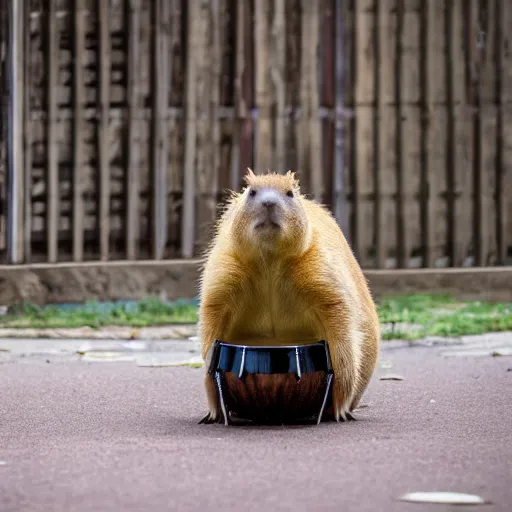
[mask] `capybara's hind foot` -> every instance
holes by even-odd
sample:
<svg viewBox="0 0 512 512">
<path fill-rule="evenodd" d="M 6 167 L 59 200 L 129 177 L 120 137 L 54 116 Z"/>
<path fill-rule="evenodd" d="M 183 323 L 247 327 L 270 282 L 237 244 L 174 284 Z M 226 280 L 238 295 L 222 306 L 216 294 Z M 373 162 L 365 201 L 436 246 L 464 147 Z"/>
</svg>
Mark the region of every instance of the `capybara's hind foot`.
<svg viewBox="0 0 512 512">
<path fill-rule="evenodd" d="M 217 415 L 215 418 L 210 412 L 204 416 L 199 422 L 198 424 L 219 424 L 224 423 L 223 419 L 222 419 L 221 415 Z"/>
<path fill-rule="evenodd" d="M 334 414 L 334 409 L 332 406 L 330 407 L 324 411 L 324 413 L 322 417 L 322 422 L 335 422 L 356 421 L 356 419 L 351 412 L 345 412 L 345 413 L 344 417 L 340 415 L 337 419 Z"/>
</svg>

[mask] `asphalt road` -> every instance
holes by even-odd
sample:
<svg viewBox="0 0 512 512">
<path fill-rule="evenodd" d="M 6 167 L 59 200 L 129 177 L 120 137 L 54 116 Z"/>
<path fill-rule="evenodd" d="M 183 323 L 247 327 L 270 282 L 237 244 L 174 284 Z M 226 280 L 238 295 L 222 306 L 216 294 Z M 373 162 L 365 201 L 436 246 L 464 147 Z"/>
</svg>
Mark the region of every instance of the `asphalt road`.
<svg viewBox="0 0 512 512">
<path fill-rule="evenodd" d="M 382 353 L 384 364 L 392 362 L 393 368 L 379 369 L 363 401 L 367 406 L 356 415 L 359 421 L 315 426 L 265 427 L 197 425 L 205 410 L 202 383 L 202 370 L 193 368 L 142 368 L 128 362 L 88 362 L 46 357 L 25 357 L 0 364 L 0 511 L 22 511 L 123 511 L 218 510 L 281 511 L 422 511 L 475 510 L 474 506 L 417 504 L 398 501 L 399 496 L 412 491 L 450 491 L 478 494 L 491 503 L 479 507 L 486 511 L 512 511 L 512 357 L 442 357 L 437 348 L 390 348 Z M 379 380 L 386 372 L 403 375 L 404 380 Z"/>
</svg>

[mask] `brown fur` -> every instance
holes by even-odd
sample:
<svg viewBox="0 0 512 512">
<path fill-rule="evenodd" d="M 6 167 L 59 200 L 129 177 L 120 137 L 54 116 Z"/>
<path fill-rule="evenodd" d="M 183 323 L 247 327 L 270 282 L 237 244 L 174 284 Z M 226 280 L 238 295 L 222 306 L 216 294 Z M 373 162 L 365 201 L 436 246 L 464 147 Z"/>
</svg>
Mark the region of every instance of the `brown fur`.
<svg viewBox="0 0 512 512">
<path fill-rule="evenodd" d="M 324 339 L 328 342 L 334 371 L 332 402 L 334 416 L 338 421 L 355 408 L 367 386 L 376 366 L 380 336 L 378 316 L 365 277 L 337 223 L 327 209 L 303 196 L 293 173 L 256 175 L 250 169 L 246 178 L 247 188 L 232 195 L 218 224 L 216 234 L 208 250 L 201 278 L 200 295 L 199 328 L 203 358 L 207 359 L 210 348 L 216 339 L 235 344 L 259 345 L 307 344 Z M 261 232 L 255 228 L 255 219 L 263 210 L 255 205 L 248 193 L 253 189 L 259 191 L 269 189 L 282 195 L 278 217 L 280 229 Z M 221 413 L 213 382 L 207 374 L 205 383 L 211 421 L 221 421 Z M 288 191 L 294 191 L 293 199 L 286 196 Z"/>
</svg>

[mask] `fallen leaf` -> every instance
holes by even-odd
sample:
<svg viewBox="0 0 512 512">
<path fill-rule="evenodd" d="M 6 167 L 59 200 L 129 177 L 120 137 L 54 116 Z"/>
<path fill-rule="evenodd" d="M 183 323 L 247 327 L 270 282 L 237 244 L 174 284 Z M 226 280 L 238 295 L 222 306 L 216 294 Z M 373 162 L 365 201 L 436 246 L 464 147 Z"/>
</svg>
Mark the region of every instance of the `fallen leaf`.
<svg viewBox="0 0 512 512">
<path fill-rule="evenodd" d="M 404 380 L 404 377 L 401 376 L 396 374 L 389 374 L 381 377 L 380 376 L 380 380 L 395 380 L 400 381 Z"/>
<path fill-rule="evenodd" d="M 91 358 L 102 358 L 100 359 L 109 358 L 107 359 L 120 357 L 122 354 L 118 352 L 109 352 L 107 351 L 103 352 L 99 352 L 101 351 L 95 352 L 92 351 L 87 353 Z"/>
<path fill-rule="evenodd" d="M 131 339 L 136 339 L 140 338 L 140 332 L 138 329 L 134 328 L 130 330 L 129 337 Z"/>
<path fill-rule="evenodd" d="M 94 352 L 86 352 L 82 357 L 82 361 L 103 361 L 126 362 L 131 362 L 135 361 L 135 356 L 129 354 L 125 354 L 120 352 L 100 352 L 102 351 Z"/>
<path fill-rule="evenodd" d="M 403 495 L 398 499 L 402 501 L 428 503 L 451 504 L 485 504 L 485 501 L 480 496 L 453 492 L 414 492 Z"/>
</svg>

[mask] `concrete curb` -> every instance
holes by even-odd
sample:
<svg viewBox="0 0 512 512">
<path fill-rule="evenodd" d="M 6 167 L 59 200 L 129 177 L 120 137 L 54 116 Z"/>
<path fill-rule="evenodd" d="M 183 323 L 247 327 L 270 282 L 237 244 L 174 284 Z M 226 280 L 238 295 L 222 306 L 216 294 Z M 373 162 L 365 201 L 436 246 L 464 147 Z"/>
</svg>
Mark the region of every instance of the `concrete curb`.
<svg viewBox="0 0 512 512">
<path fill-rule="evenodd" d="M 81 339 L 96 340 L 153 340 L 186 339 L 197 335 L 197 328 L 195 324 L 178 325 L 140 328 L 135 327 L 109 326 L 94 329 L 90 327 L 68 328 L 43 328 L 39 329 L 33 328 L 0 328 L 0 339 L 72 339 L 77 340 Z"/>
<path fill-rule="evenodd" d="M 78 339 L 101 340 L 163 340 L 186 339 L 197 336 L 197 324 L 181 324 L 179 325 L 174 325 L 147 327 L 141 328 L 126 326 L 106 326 L 96 329 L 89 327 L 67 328 L 0 328 L 0 339 Z M 401 330 L 416 330 L 422 326 L 399 324 L 394 327 Z M 388 331 L 391 328 L 391 324 L 382 324 L 381 327 L 383 333 Z"/>
<path fill-rule="evenodd" d="M 89 327 L 67 328 L 0 328 L 0 339 L 30 339 L 83 340 L 123 340 L 158 341 L 192 339 L 198 337 L 197 324 L 174 325 L 147 327 L 140 328 L 127 326 L 106 326 L 96 329 Z M 422 325 L 410 324 L 398 324 L 382 323 L 381 328 L 381 334 L 388 333 L 394 328 L 399 332 L 413 332 L 421 329 Z M 443 344 L 448 340 L 458 339 L 461 337 L 438 337 L 428 335 L 422 338 L 414 339 L 415 344 L 425 339 L 428 343 L 434 342 Z M 396 338 L 407 344 L 411 342 L 401 338 Z M 502 335 L 500 331 L 496 333 L 490 332 L 489 335 L 497 334 Z M 386 343 L 393 341 L 388 339 Z"/>
</svg>

